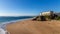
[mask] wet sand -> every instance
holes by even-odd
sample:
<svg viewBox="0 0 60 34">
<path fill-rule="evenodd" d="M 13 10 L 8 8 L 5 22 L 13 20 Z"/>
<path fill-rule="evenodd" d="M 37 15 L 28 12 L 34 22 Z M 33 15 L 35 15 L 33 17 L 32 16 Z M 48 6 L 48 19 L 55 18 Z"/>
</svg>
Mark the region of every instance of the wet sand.
<svg viewBox="0 0 60 34">
<path fill-rule="evenodd" d="M 7 31 L 11 33 L 9 34 L 60 34 L 60 21 L 56 20 L 46 21 L 37 21 L 27 20 L 23 20 L 25 21 L 20 21 L 12 24 L 8 24 L 6 27 Z"/>
</svg>

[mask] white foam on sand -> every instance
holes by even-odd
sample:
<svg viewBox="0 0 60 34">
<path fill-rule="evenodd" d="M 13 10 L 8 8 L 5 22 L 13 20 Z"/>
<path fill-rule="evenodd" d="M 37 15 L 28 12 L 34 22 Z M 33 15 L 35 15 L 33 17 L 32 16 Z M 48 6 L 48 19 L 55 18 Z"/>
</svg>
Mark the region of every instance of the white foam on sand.
<svg viewBox="0 0 60 34">
<path fill-rule="evenodd" d="M 10 34 L 10 33 L 1 28 L 0 29 L 0 34 Z"/>
<path fill-rule="evenodd" d="M 0 30 L 0 34 L 5 34 L 5 32 L 1 27 Z"/>
</svg>

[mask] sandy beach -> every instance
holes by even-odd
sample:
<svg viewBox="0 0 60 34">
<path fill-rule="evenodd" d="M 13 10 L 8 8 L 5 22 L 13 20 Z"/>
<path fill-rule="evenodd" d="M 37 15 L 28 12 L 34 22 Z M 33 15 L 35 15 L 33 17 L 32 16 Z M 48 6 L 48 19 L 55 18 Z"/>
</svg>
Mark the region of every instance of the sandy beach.
<svg viewBox="0 0 60 34">
<path fill-rule="evenodd" d="M 60 21 L 56 20 L 46 21 L 35 21 L 29 20 L 25 20 L 23 21 L 19 21 L 15 23 L 6 25 L 6 28 L 9 33 L 10 31 L 10 34 L 60 34 Z"/>
</svg>

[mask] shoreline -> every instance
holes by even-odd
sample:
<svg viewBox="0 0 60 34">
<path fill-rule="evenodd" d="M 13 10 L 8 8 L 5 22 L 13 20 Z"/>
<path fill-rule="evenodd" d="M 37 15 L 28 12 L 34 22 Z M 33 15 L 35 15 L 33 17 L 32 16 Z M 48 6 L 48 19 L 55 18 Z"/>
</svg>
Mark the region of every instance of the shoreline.
<svg viewBox="0 0 60 34">
<path fill-rule="evenodd" d="M 13 24 L 21 21 L 33 19 L 34 18 L 28 18 L 26 19 L 20 19 L 7 22 L 4 22 L 0 24 L 0 28 L 4 29 L 5 31 L 6 29 L 6 25 L 11 24 Z"/>
</svg>

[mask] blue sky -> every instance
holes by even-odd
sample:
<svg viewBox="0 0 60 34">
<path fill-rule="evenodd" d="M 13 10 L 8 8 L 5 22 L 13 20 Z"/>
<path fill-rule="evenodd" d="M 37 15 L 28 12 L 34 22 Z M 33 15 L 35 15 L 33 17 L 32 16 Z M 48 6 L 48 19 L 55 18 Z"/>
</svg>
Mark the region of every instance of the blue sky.
<svg viewBox="0 0 60 34">
<path fill-rule="evenodd" d="M 39 15 L 39 13 L 45 11 L 52 10 L 56 12 L 59 12 L 60 10 L 60 0 L 0 0 L 0 16 L 28 16 L 35 15 Z"/>
</svg>

